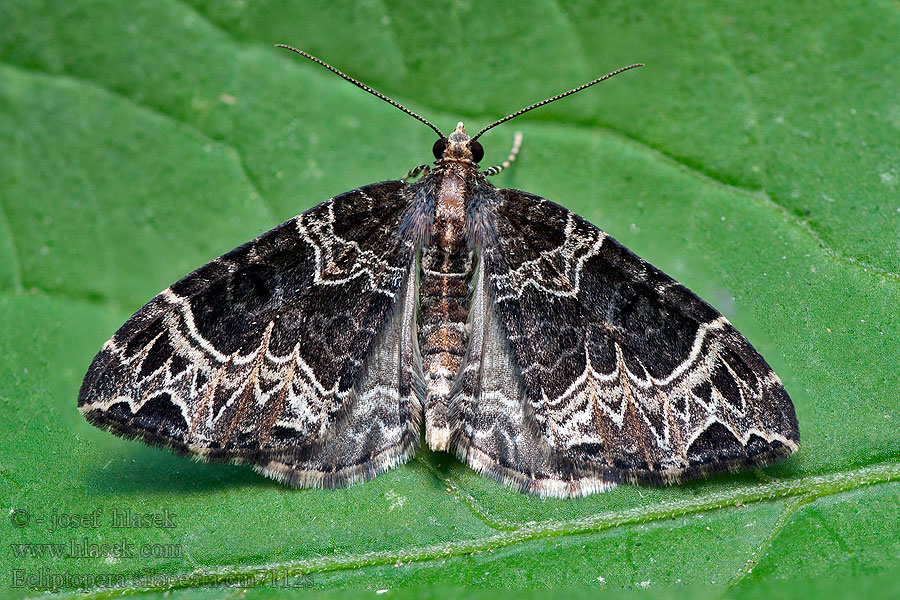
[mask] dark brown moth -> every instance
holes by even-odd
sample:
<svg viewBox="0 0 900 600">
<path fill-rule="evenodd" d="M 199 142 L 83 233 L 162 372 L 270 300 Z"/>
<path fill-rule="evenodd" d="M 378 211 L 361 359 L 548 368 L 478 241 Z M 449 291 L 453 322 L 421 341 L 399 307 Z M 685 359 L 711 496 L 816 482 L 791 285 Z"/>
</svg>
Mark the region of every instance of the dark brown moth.
<svg viewBox="0 0 900 600">
<path fill-rule="evenodd" d="M 800 436 L 793 404 L 777 376 L 744 337 L 714 308 L 579 216 L 550 201 L 519 190 L 495 188 L 487 179 L 515 160 L 519 137 L 506 164 L 481 171 L 483 149 L 477 138 L 492 127 L 639 65 L 630 66 L 511 114 L 469 137 L 462 123 L 447 137 L 424 118 L 306 53 L 290 48 L 422 121 L 437 133 L 434 167 L 418 166 L 401 180 L 371 184 L 330 199 L 187 275 L 136 312 L 100 350 L 86 374 L 77 405 L 88 421 L 113 433 L 204 459 L 249 464 L 265 475 L 296 487 L 336 487 L 371 478 L 413 456 L 420 444 L 420 427 L 431 449 L 452 452 L 474 469 L 522 491 L 545 496 L 576 497 L 608 489 L 617 483 L 666 484 L 709 474 L 767 465 L 795 451 Z"/>
</svg>

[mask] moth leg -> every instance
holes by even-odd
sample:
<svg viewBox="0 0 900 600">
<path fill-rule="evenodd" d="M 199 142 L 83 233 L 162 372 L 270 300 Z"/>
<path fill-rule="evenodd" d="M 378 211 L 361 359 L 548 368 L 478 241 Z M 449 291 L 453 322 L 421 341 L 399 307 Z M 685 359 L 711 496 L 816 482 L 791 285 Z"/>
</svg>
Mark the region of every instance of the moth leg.
<svg viewBox="0 0 900 600">
<path fill-rule="evenodd" d="M 404 175 L 401 179 L 401 181 L 406 181 L 415 177 L 422 173 L 427 174 L 431 169 L 430 165 L 424 164 L 413 168 Z"/>
<path fill-rule="evenodd" d="M 521 147 L 523 137 L 521 132 L 516 132 L 514 138 L 513 145 L 507 158 L 501 165 L 493 166 L 483 171 L 482 174 L 486 176 L 492 176 L 498 174 L 502 171 L 510 166 L 515 160 Z"/>
</svg>

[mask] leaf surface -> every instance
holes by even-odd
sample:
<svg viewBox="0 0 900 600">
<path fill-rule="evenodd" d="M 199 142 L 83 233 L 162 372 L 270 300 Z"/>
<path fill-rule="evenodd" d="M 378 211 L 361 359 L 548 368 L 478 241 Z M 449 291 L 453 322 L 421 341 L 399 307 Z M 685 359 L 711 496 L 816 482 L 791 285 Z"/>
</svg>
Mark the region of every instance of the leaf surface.
<svg viewBox="0 0 900 600">
<path fill-rule="evenodd" d="M 59 5 L 25 0 L 0 6 L 0 487 L 10 522 L 4 526 L 3 583 L 13 595 L 113 587 L 154 596 L 173 586 L 181 597 L 217 595 L 221 584 L 255 588 L 247 597 L 270 596 L 286 586 L 390 589 L 411 586 L 582 586 L 660 590 L 686 585 L 702 597 L 772 598 L 786 579 L 800 597 L 829 587 L 848 597 L 861 590 L 890 595 L 900 553 L 898 399 L 900 364 L 900 108 L 895 91 L 900 87 L 900 11 L 895 3 L 863 2 L 847 8 L 808 2 L 785 13 L 776 2 L 739 6 L 575 3 L 466 4 L 330 3 L 319 6 L 211 1 L 70 2 Z M 161 289 L 195 267 L 333 195 L 371 182 L 396 178 L 429 158 L 433 132 L 308 61 L 271 47 L 277 41 L 305 48 L 429 118 L 446 132 L 462 119 L 472 131 L 514 110 L 634 61 L 649 64 L 486 134 L 487 164 L 504 160 L 515 130 L 525 133 L 521 158 L 496 184 L 543 195 L 580 213 L 722 310 L 774 366 L 794 399 L 802 431 L 799 454 L 766 470 L 666 488 L 620 487 L 576 502 L 522 496 L 472 472 L 450 456 L 427 452 L 366 484 L 335 491 L 287 489 L 242 467 L 200 464 L 114 437 L 89 426 L 74 408 L 78 387 L 93 354 L 127 317 Z M 79 549 L 118 542 L 133 554 L 78 556 Z M 167 523 L 115 528 L 113 519 L 150 513 Z"/>
</svg>

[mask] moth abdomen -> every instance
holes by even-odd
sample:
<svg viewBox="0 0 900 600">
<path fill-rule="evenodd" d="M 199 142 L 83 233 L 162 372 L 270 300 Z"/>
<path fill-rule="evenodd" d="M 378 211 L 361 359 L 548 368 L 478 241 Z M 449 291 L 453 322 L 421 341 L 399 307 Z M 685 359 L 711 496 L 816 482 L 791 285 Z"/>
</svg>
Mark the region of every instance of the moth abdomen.
<svg viewBox="0 0 900 600">
<path fill-rule="evenodd" d="M 466 234 L 466 176 L 471 167 L 467 165 L 453 164 L 447 166 L 445 171 L 432 174 L 421 184 L 430 185 L 429 179 L 438 179 L 430 240 L 421 249 L 421 280 L 419 291 L 418 333 L 425 387 L 424 406 L 427 444 L 434 450 L 447 450 L 450 436 L 450 427 L 447 416 L 453 383 L 463 365 L 469 341 L 467 324 L 471 301 L 470 283 L 473 275 L 475 262 L 474 250 L 468 242 Z"/>
</svg>

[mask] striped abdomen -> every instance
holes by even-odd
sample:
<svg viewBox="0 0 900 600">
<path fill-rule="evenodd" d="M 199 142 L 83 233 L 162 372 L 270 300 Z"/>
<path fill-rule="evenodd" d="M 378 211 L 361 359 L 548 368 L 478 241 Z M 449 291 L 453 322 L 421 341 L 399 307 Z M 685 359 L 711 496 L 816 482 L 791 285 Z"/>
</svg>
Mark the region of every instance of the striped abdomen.
<svg viewBox="0 0 900 600">
<path fill-rule="evenodd" d="M 449 439 L 447 410 L 452 384 L 463 364 L 469 340 L 467 325 L 470 300 L 470 287 L 475 265 L 474 254 L 465 237 L 465 221 L 463 179 L 448 173 L 440 186 L 430 242 L 422 250 L 422 277 L 419 290 L 418 334 L 426 393 L 424 405 L 427 443 L 433 450 L 446 450 Z"/>
</svg>

